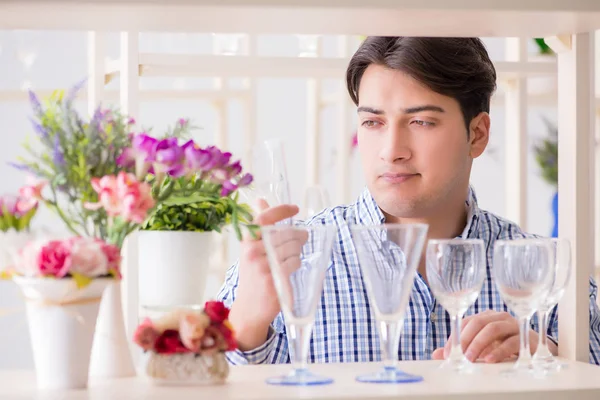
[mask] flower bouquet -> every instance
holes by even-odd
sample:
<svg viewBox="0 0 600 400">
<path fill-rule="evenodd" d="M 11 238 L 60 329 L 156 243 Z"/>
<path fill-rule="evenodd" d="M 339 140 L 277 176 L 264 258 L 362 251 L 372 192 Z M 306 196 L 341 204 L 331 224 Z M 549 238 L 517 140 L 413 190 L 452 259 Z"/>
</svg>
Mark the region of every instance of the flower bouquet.
<svg viewBox="0 0 600 400">
<path fill-rule="evenodd" d="M 144 369 L 146 376 L 156 383 L 161 384 L 214 384 L 223 383 L 227 378 L 229 371 L 228 363 L 225 357 L 225 352 L 235 350 L 237 346 L 232 328 L 227 319 L 229 311 L 222 302 L 208 301 L 202 310 L 182 309 L 175 309 L 156 319 L 145 318 L 134 333 L 134 342 L 144 350 Z"/>
</svg>

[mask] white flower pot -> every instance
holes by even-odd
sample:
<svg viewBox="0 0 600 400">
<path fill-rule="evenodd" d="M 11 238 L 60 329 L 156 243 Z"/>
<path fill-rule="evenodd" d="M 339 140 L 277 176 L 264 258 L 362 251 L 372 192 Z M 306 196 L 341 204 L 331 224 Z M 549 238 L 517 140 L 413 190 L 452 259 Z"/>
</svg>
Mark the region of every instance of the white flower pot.
<svg viewBox="0 0 600 400">
<path fill-rule="evenodd" d="M 204 294 L 209 267 L 209 261 L 214 243 L 214 232 L 158 231 L 140 231 L 138 244 L 139 256 L 139 306 L 147 310 L 156 309 L 166 309 L 177 306 L 201 305 L 204 300 Z"/>
<path fill-rule="evenodd" d="M 20 287 L 25 298 L 32 349 L 37 379 L 38 388 L 42 390 L 59 389 L 81 389 L 87 387 L 91 352 L 101 298 L 105 289 L 113 280 L 109 278 L 93 280 L 90 284 L 82 289 L 78 289 L 73 279 L 27 278 L 18 276 L 13 278 Z"/>
<path fill-rule="evenodd" d="M 177 386 L 212 385 L 221 384 L 225 382 L 229 374 L 229 365 L 224 353 L 216 353 L 213 355 L 199 355 L 192 353 L 168 354 L 159 354 L 149 351 L 143 354 L 143 371 L 146 378 L 156 385 L 167 386 Z"/>
</svg>

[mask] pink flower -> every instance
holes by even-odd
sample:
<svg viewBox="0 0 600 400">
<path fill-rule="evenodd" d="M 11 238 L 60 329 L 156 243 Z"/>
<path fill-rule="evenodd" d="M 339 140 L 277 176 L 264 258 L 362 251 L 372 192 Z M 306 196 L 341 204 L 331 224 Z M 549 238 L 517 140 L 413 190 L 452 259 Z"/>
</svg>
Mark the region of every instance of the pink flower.
<svg viewBox="0 0 600 400">
<path fill-rule="evenodd" d="M 121 250 L 117 246 L 109 244 L 102 242 L 102 250 L 107 259 L 107 267 L 108 271 L 114 273 L 118 279 L 122 279 L 121 278 L 120 268 L 122 259 L 121 254 Z"/>
<path fill-rule="evenodd" d="M 48 183 L 48 180 L 41 180 L 31 177 L 27 177 L 27 184 L 19 189 L 19 194 L 23 197 L 29 199 L 42 200 L 42 192 L 44 188 Z"/>
<path fill-rule="evenodd" d="M 28 277 L 36 277 L 40 276 L 40 273 L 37 260 L 39 254 L 43 246 L 45 246 L 47 242 L 46 240 L 35 240 L 29 242 L 19 250 L 15 258 L 15 264 L 14 269 L 17 274 Z"/>
<path fill-rule="evenodd" d="M 52 240 L 41 247 L 36 259 L 39 273 L 43 276 L 53 276 L 59 278 L 61 278 L 68 274 L 71 267 L 71 250 L 68 241 Z"/>
<path fill-rule="evenodd" d="M 204 314 L 199 314 L 192 312 L 182 314 L 180 322 L 179 332 L 182 343 L 190 350 L 194 352 L 199 351 L 201 344 L 201 340 L 204 334 L 205 330 L 210 324 L 209 318 Z"/>
<path fill-rule="evenodd" d="M 92 186 L 99 196 L 99 203 L 88 203 L 84 206 L 89 209 L 95 209 L 104 208 L 109 216 L 119 216 L 125 220 L 137 223 L 142 223 L 145 219 L 148 212 L 154 205 L 150 185 L 144 182 L 139 182 L 133 174 L 129 174 L 122 171 L 116 176 L 105 176 L 100 179 L 94 178 L 92 181 Z"/>
<path fill-rule="evenodd" d="M 149 210 L 154 206 L 154 200 L 152 196 L 150 185 L 144 182 L 138 182 L 133 175 L 120 172 L 117 178 L 117 195 L 121 203 L 120 216 L 125 220 L 137 223 L 142 223 L 145 219 Z"/>
<path fill-rule="evenodd" d="M 71 271 L 76 272 L 87 277 L 107 276 L 109 271 L 108 264 L 108 260 L 103 250 L 103 241 L 92 238 L 79 237 L 71 242 Z"/>
<path fill-rule="evenodd" d="M 117 196 L 117 186 L 116 177 L 108 175 L 99 179 L 97 178 L 92 178 L 91 183 L 92 187 L 98 194 L 98 203 L 87 203 L 83 206 L 88 209 L 95 210 L 102 208 L 105 209 L 108 215 L 113 216 L 119 215 L 121 205 L 118 197 Z"/>
<path fill-rule="evenodd" d="M 137 328 L 133 336 L 133 341 L 143 349 L 146 350 L 152 350 L 154 347 L 157 340 L 161 333 L 157 330 L 155 328 L 152 322 L 149 318 L 145 318 L 142 322 Z"/>
</svg>

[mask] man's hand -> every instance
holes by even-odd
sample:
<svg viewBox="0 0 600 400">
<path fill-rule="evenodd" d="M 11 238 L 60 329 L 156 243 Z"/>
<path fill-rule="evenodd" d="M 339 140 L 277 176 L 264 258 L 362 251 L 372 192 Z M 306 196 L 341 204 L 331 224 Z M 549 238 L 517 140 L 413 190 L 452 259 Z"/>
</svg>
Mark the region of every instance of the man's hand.
<svg viewBox="0 0 600 400">
<path fill-rule="evenodd" d="M 239 281 L 235 300 L 231 308 L 229 319 L 236 330 L 239 349 L 244 350 L 250 350 L 260 346 L 265 342 L 270 324 L 281 310 L 273 282 L 264 244 L 258 231 L 258 238 L 245 237 L 241 244 L 241 255 L 239 263 Z M 274 225 L 279 222 L 292 217 L 298 213 L 298 207 L 293 205 L 281 205 L 270 208 L 264 200 L 259 200 L 259 206 L 260 212 L 253 222 L 260 226 Z M 292 270 L 299 267 L 299 256 L 303 245 L 298 243 L 307 241 L 307 237 L 287 237 L 282 240 L 281 246 L 277 246 L 277 253 L 282 255 L 288 261 L 286 265 Z M 299 235 L 305 233 L 300 231 Z"/>
<path fill-rule="evenodd" d="M 484 312 L 464 318 L 461 325 L 460 342 L 465 356 L 472 362 L 482 360 L 487 363 L 495 363 L 504 361 L 518 354 L 520 349 L 519 328 L 519 321 L 508 313 L 488 310 Z M 449 356 L 453 337 L 450 337 L 444 348 L 435 349 L 432 355 L 433 359 L 441 360 Z M 530 346 L 532 354 L 536 351 L 539 338 L 537 333 L 530 328 L 529 333 Z M 549 340 L 548 345 L 551 352 L 557 356 L 557 346 Z"/>
</svg>

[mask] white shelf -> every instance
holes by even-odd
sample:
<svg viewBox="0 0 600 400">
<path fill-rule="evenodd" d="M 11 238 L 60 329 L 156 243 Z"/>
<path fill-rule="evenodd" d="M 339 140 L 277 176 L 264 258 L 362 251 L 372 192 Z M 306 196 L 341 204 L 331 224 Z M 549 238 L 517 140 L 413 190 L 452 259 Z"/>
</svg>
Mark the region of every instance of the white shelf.
<svg viewBox="0 0 600 400">
<path fill-rule="evenodd" d="M 104 379 L 91 385 L 87 391 L 56 392 L 47 394 L 49 398 L 59 398 L 63 400 L 103 399 L 161 399 L 176 398 L 181 400 L 212 399 L 278 400 L 297 399 L 330 400 L 358 399 L 370 400 L 408 399 L 431 400 L 490 400 L 542 398 L 546 400 L 563 400 L 567 398 L 575 398 L 579 400 L 597 400 L 600 396 L 600 367 L 582 363 L 569 362 L 568 368 L 559 374 L 543 379 L 535 379 L 531 377 L 509 378 L 500 375 L 501 370 L 509 368 L 512 364 L 481 365 L 480 375 L 459 375 L 437 369 L 439 361 L 400 361 L 401 369 L 424 376 L 423 382 L 407 384 L 368 384 L 355 381 L 357 375 L 378 370 L 381 366 L 375 363 L 318 364 L 310 366 L 311 371 L 332 377 L 335 383 L 329 385 L 306 387 L 271 386 L 264 383 L 267 377 L 284 374 L 290 371 L 290 365 L 233 366 L 227 384 L 220 386 L 190 387 L 172 387 L 154 386 L 142 378 Z M 32 398 L 36 396 L 35 375 L 28 371 L 0 371 L 0 398 Z M 41 392 L 36 398 L 46 399 Z"/>
<path fill-rule="evenodd" d="M 566 33 L 577 33 L 600 29 L 600 2 L 596 0 L 409 0 L 227 0 L 89 0 L 85 1 L 65 0 L 0 0 L 0 28 L 5 29 L 47 29 L 159 31 L 189 31 L 218 32 L 346 34 L 369 35 L 425 35 L 499 37 L 515 36 L 538 37 Z"/>
</svg>

